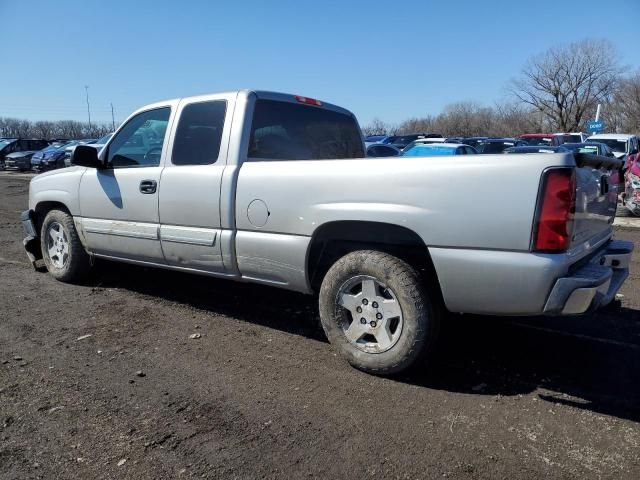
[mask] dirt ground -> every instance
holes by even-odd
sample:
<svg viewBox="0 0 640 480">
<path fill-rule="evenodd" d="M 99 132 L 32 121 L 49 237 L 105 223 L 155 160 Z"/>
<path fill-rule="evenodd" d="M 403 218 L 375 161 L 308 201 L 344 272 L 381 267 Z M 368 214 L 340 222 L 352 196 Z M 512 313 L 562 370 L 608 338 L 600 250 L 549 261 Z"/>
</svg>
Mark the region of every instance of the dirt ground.
<svg viewBox="0 0 640 480">
<path fill-rule="evenodd" d="M 437 354 L 428 367 L 397 379 L 377 378 L 354 370 L 333 353 L 321 330 L 314 298 L 269 288 L 117 264 L 100 263 L 86 285 L 66 285 L 31 269 L 22 250 L 19 212 L 27 206 L 28 177 L 2 175 L 0 179 L 0 475 L 2 479 L 183 478 L 508 478 L 640 478 L 640 230 L 617 229 L 616 237 L 635 241 L 638 247 L 621 303 L 591 316 L 576 318 L 499 318 L 450 315 L 447 319 Z"/>
</svg>

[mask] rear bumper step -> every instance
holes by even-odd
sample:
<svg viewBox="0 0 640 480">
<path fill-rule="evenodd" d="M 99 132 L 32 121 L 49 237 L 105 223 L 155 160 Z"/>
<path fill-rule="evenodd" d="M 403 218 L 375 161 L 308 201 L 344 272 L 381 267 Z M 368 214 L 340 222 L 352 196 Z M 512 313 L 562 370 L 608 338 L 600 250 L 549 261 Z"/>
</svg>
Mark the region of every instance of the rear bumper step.
<svg viewBox="0 0 640 480">
<path fill-rule="evenodd" d="M 571 276 L 559 278 L 552 289 L 545 306 L 543 313 L 553 315 L 572 315 L 581 314 L 609 304 L 614 299 L 617 292 L 628 276 L 629 272 L 629 265 L 634 247 L 633 242 L 614 240 L 607 244 L 601 254 L 595 256 L 590 262 L 572 273 Z"/>
</svg>

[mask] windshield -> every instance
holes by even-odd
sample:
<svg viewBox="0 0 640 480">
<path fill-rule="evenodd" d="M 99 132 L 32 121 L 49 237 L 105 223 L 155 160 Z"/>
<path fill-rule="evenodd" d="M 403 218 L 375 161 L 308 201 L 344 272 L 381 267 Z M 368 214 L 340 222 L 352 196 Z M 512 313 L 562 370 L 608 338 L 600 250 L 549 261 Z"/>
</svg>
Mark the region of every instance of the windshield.
<svg viewBox="0 0 640 480">
<path fill-rule="evenodd" d="M 575 152 L 580 153 L 586 153 L 595 155 L 599 154 L 599 149 L 597 145 L 587 145 L 580 143 L 570 143 L 566 144 L 563 144 L 563 147 Z"/>
<path fill-rule="evenodd" d="M 102 137 L 95 142 L 97 144 L 106 144 L 111 137 L 112 137 L 113 133 L 110 133 Z"/>
<path fill-rule="evenodd" d="M 528 145 L 535 146 L 543 146 L 550 145 L 553 138 L 549 137 L 521 137 L 521 139 L 525 141 Z"/>
<path fill-rule="evenodd" d="M 480 142 L 476 148 L 479 153 L 487 154 L 496 153 L 501 153 L 507 148 L 515 146 L 513 142 Z"/>
<path fill-rule="evenodd" d="M 430 145 L 421 144 L 411 146 L 411 147 L 402 152 L 401 156 L 438 156 L 455 155 L 457 147 L 438 145 L 428 144 Z"/>
<path fill-rule="evenodd" d="M 41 150 L 44 153 L 57 150 L 61 148 L 61 147 L 65 145 L 62 143 L 56 142 Z"/>
<path fill-rule="evenodd" d="M 620 153 L 627 153 L 627 141 L 622 139 L 593 138 L 588 141 L 592 141 L 605 144 L 615 152 Z"/>
<path fill-rule="evenodd" d="M 14 141 L 16 141 L 12 139 L 8 139 L 6 140 L 0 140 L 0 150 L 2 149 Z"/>
</svg>

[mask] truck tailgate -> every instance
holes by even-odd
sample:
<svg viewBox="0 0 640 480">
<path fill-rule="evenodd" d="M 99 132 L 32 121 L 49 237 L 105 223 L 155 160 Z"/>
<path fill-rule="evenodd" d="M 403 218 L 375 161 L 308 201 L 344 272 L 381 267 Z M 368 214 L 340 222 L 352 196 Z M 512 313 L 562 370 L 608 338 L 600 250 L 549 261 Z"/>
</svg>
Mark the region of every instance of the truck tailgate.
<svg viewBox="0 0 640 480">
<path fill-rule="evenodd" d="M 571 243 L 572 247 L 580 245 L 592 239 L 602 238 L 611 232 L 616 211 L 619 186 L 619 181 L 621 162 L 612 158 L 580 153 L 575 153 L 576 167 L 576 205 L 574 218 L 573 233 Z"/>
</svg>

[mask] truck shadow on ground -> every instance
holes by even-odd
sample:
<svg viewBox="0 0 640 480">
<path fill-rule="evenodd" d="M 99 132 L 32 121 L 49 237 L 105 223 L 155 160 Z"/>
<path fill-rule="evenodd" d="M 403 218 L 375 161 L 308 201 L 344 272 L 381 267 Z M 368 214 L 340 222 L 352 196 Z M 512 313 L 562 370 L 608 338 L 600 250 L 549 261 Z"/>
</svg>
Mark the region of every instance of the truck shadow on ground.
<svg viewBox="0 0 640 480">
<path fill-rule="evenodd" d="M 530 318 L 484 317 L 469 315 L 446 315 L 437 350 L 428 365 L 395 378 L 395 381 L 441 390 L 478 395 L 511 396 L 535 393 L 540 400 L 640 422 L 640 311 L 616 305 L 588 316 L 565 318 L 542 317 Z M 121 288 L 275 329 L 326 342 L 317 311 L 317 300 L 313 297 L 264 286 L 245 284 L 180 273 L 100 262 L 92 283 L 96 286 Z"/>
</svg>

